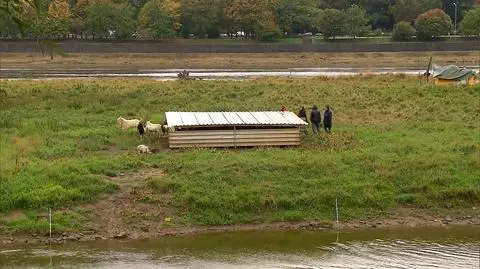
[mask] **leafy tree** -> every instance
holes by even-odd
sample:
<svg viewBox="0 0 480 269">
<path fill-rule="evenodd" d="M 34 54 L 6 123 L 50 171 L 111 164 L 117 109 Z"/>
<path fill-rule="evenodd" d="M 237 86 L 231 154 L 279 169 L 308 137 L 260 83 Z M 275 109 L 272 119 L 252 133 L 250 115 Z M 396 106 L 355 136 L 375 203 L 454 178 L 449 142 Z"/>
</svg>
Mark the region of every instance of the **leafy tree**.
<svg viewBox="0 0 480 269">
<path fill-rule="evenodd" d="M 275 21 L 274 13 L 273 12 L 269 12 L 265 14 L 266 16 L 261 19 L 257 24 L 255 28 L 256 39 L 264 41 L 273 41 L 281 36 L 282 34 L 278 26 Z"/>
<path fill-rule="evenodd" d="M 466 35 L 473 35 L 480 36 L 480 6 L 478 6 L 468 11 L 465 16 L 460 26 L 461 32 Z"/>
<path fill-rule="evenodd" d="M 0 20 L 2 20 L 4 25 L 8 26 L 12 22 L 22 34 L 28 31 L 32 31 L 33 24 L 32 21 L 35 18 L 40 16 L 42 11 L 42 4 L 40 0 L 12 0 L 8 1 L 0 1 Z M 32 14 L 28 14 L 31 16 L 26 15 L 27 11 L 32 11 Z M 4 30 L 2 26 L 2 33 Z"/>
<path fill-rule="evenodd" d="M 13 37 L 17 37 L 21 32 L 17 23 L 15 23 L 14 19 L 13 21 L 11 16 L 7 16 L 9 15 L 5 12 L 1 12 L 0 10 L 0 35 L 3 36 Z"/>
<path fill-rule="evenodd" d="M 366 11 L 360 7 L 356 5 L 352 5 L 349 9 L 346 10 L 345 15 L 346 13 L 345 24 L 345 32 L 354 38 L 360 35 L 365 29 L 368 22 L 368 20 L 366 16 Z"/>
<path fill-rule="evenodd" d="M 441 8 L 442 7 L 442 3 L 441 0 L 418 0 L 418 1 L 421 5 L 424 11 L 426 11 L 437 8 Z"/>
<path fill-rule="evenodd" d="M 274 8 L 274 4 L 272 0 L 259 1 L 255 0 L 232 0 L 231 4 L 225 8 L 226 17 L 232 21 L 235 30 L 244 31 L 246 35 L 253 36 L 255 32 L 259 32 L 267 30 L 266 28 L 273 29 L 273 26 L 277 27 L 275 23 Z"/>
<path fill-rule="evenodd" d="M 371 24 L 374 29 L 380 28 L 381 29 L 392 29 L 394 20 L 393 16 L 390 9 L 390 0 L 361 0 L 359 5 L 366 9 L 368 16 L 369 14 Z"/>
<path fill-rule="evenodd" d="M 443 10 L 439 9 L 434 9 L 426 12 L 418 16 L 415 22 L 415 27 L 417 34 L 417 38 L 420 40 L 430 40 L 437 39 L 441 35 L 445 35 L 449 33 L 453 27 L 452 22 L 450 18 Z"/>
<path fill-rule="evenodd" d="M 392 38 L 396 41 L 408 41 L 412 40 L 415 33 L 415 30 L 412 25 L 408 22 L 403 21 L 398 23 L 394 26 L 394 28 Z"/>
<path fill-rule="evenodd" d="M 310 31 L 313 27 L 315 19 L 319 11 L 316 7 L 316 0 L 279 0 L 275 7 L 276 18 L 277 18 L 279 25 L 283 32 L 294 32 L 296 33 Z"/>
<path fill-rule="evenodd" d="M 339 10 L 335 9 L 325 9 L 319 16 L 318 20 L 317 25 L 319 29 L 322 33 L 325 39 L 332 37 L 335 39 L 335 37 L 344 34 L 345 30 L 345 25 L 346 17 L 345 13 Z"/>
<path fill-rule="evenodd" d="M 182 31 L 185 37 L 189 35 L 187 34 L 193 33 L 202 37 L 206 35 L 210 38 L 219 36 L 219 32 L 226 29 L 222 27 L 222 20 L 224 19 L 223 10 L 226 5 L 226 0 L 181 0 L 181 15 Z"/>
<path fill-rule="evenodd" d="M 33 6 L 32 6 L 23 1 L 22 16 L 24 21 L 29 25 L 28 32 L 38 39 L 53 39 L 64 36 L 68 34 L 71 15 L 68 0 L 55 0 L 50 2 L 46 1 L 40 2 L 39 10 L 35 10 Z"/>
<path fill-rule="evenodd" d="M 52 36 L 63 36 L 68 35 L 71 21 L 71 17 L 70 6 L 67 0 L 55 0 L 50 3 L 48 9 L 47 30 L 47 35 Z"/>
<path fill-rule="evenodd" d="M 174 31 L 179 32 L 182 26 L 181 23 L 181 4 L 180 0 L 164 0 L 164 6 L 167 11 L 169 16 L 173 19 L 173 29 Z"/>
<path fill-rule="evenodd" d="M 328 8 L 342 10 L 347 8 L 353 5 L 359 5 L 360 1 L 361 0 L 318 0 L 318 8 L 323 9 L 330 9 Z"/>
<path fill-rule="evenodd" d="M 72 20 L 70 26 L 71 26 L 70 31 L 72 34 L 79 35 L 83 38 L 83 34 L 86 30 L 86 22 L 87 14 L 86 10 L 89 4 L 93 4 L 95 2 L 91 0 L 76 0 L 75 4 L 72 8 Z"/>
<path fill-rule="evenodd" d="M 130 37 L 135 29 L 135 23 L 132 17 L 133 13 L 132 9 L 128 6 L 124 4 L 115 4 L 108 0 L 104 1 L 96 2 L 90 5 L 86 8 L 86 13 L 87 15 L 85 23 L 87 32 L 97 37 L 107 38 L 113 35 L 117 39 L 124 39 Z"/>
<path fill-rule="evenodd" d="M 138 29 L 141 35 L 154 38 L 154 39 L 174 37 L 175 36 L 174 25 L 174 19 L 169 15 L 165 5 L 164 1 L 160 0 L 153 0 L 146 3 L 140 12 L 139 17 L 139 24 Z"/>
<path fill-rule="evenodd" d="M 396 22 L 404 21 L 409 22 L 413 22 L 416 18 L 420 14 L 432 9 L 439 8 L 441 7 L 441 2 L 438 0 L 397 0 L 391 8 L 394 17 Z"/>
</svg>

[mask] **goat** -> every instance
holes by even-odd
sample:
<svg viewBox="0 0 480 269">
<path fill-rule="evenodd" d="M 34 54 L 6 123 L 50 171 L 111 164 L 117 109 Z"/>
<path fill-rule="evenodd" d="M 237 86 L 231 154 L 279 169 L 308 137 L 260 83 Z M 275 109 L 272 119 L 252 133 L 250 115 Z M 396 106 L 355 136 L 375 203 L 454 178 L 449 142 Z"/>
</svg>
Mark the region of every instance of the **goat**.
<svg viewBox="0 0 480 269">
<path fill-rule="evenodd" d="M 117 118 L 117 122 L 123 130 L 124 129 L 133 128 L 137 128 L 137 127 L 141 120 L 135 119 L 128 120 L 120 116 L 121 117 Z"/>
</svg>

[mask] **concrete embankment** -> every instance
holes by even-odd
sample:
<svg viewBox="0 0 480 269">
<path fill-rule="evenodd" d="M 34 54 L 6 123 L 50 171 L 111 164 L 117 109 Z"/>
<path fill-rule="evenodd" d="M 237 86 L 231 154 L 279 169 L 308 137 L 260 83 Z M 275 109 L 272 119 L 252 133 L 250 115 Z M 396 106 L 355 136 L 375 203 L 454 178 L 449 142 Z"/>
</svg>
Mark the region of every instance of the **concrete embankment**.
<svg viewBox="0 0 480 269">
<path fill-rule="evenodd" d="M 175 42 L 135 41 L 107 41 L 71 40 L 57 41 L 64 52 L 69 53 L 261 53 L 284 52 L 380 52 L 431 51 L 480 51 L 480 41 L 432 42 L 415 42 L 373 43 L 356 43 L 338 42 L 315 44 L 310 41 L 305 41 L 301 44 L 258 43 L 250 44 L 179 44 Z M 35 40 L 0 40 L 0 53 L 7 53 L 34 52 L 38 51 L 38 46 Z"/>
</svg>

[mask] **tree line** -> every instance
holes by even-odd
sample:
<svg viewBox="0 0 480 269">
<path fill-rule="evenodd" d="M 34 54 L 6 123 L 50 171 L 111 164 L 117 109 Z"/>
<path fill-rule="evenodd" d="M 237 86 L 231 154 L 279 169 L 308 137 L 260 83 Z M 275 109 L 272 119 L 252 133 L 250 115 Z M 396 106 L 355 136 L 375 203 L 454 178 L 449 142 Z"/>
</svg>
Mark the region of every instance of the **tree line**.
<svg viewBox="0 0 480 269">
<path fill-rule="evenodd" d="M 480 36 L 480 0 L 411 0 L 11 0 L 2 2 L 0 6 L 0 33 L 3 37 L 49 39 L 56 39 L 68 37 L 102 39 L 159 39 L 194 36 L 203 38 L 234 37 L 254 38 L 260 40 L 272 40 L 290 35 L 296 35 L 306 33 L 320 33 L 327 39 L 347 35 L 354 38 L 393 30 L 393 39 L 402 41 L 411 40 L 415 36 L 420 40 L 434 39 L 454 32 L 454 24 L 458 23 L 458 33 Z"/>
</svg>

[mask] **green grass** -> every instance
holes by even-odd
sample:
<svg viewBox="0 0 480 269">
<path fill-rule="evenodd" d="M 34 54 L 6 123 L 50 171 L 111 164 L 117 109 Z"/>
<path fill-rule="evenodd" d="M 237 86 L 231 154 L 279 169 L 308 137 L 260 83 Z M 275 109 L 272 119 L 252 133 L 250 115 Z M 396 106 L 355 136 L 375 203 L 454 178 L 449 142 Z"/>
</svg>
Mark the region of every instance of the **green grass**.
<svg viewBox="0 0 480 269">
<path fill-rule="evenodd" d="M 48 211 L 26 211 L 25 214 L 21 214 L 14 219 L 10 219 L 2 218 L 0 221 L 0 232 L 6 232 L 10 231 L 17 232 L 33 232 L 44 233 L 49 230 L 49 220 Z M 82 228 L 88 219 L 81 212 L 69 211 L 52 211 L 52 231 L 56 232 L 75 231 Z"/>
<path fill-rule="evenodd" d="M 119 186 L 103 178 L 154 166 L 165 170 L 168 176 L 149 179 L 145 186 L 159 193 L 172 194 L 175 210 L 184 222 L 202 224 L 225 224 L 267 221 L 331 220 L 334 216 L 334 200 L 338 197 L 342 219 L 385 216 L 400 208 L 454 210 L 480 205 L 480 87 L 434 87 L 417 78 L 401 76 L 366 76 L 349 78 L 265 79 L 241 81 L 181 81 L 161 82 L 149 80 L 114 80 L 2 81 L 2 88 L 8 95 L 0 103 L 0 169 L 0 213 L 7 217 L 14 210 L 29 212 L 44 211 L 48 208 L 67 209 L 100 199 L 102 194 L 115 192 Z M 140 156 L 135 153 L 135 147 L 141 143 L 134 130 L 121 130 L 114 124 L 117 116 L 149 118 L 159 122 L 166 111 L 193 111 L 278 110 L 283 103 L 292 111 L 302 105 L 309 107 L 314 103 L 320 106 L 329 104 L 334 110 L 334 131 L 332 135 L 306 136 L 303 145 L 297 148 L 223 149 L 180 150 Z M 45 224 L 28 212 L 26 219 L 0 222 L 4 230 L 35 230 Z M 59 230 L 78 229 L 84 221 L 67 221 Z M 163 145 L 148 141 L 155 148 Z"/>
</svg>

